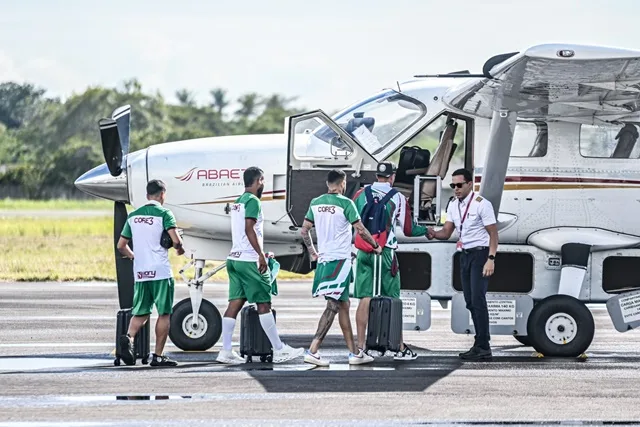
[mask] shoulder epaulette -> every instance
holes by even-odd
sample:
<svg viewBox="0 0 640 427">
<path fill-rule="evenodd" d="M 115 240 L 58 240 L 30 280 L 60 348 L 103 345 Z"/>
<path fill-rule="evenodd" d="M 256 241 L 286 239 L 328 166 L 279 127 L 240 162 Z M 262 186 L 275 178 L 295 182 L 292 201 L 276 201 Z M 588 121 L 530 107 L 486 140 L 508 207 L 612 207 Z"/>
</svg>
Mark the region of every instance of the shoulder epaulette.
<svg viewBox="0 0 640 427">
<path fill-rule="evenodd" d="M 476 199 L 477 202 L 480 202 L 484 199 L 480 196 L 478 196 Z"/>
</svg>

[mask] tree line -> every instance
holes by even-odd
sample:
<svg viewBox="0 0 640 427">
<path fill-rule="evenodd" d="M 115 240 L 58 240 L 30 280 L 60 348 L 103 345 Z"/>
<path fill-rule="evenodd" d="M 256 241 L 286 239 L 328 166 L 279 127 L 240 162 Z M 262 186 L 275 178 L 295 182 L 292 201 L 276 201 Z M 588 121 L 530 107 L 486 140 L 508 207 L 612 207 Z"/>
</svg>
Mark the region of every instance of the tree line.
<svg viewBox="0 0 640 427">
<path fill-rule="evenodd" d="M 125 104 L 131 105 L 131 152 L 159 143 L 203 137 L 245 134 L 283 133 L 284 117 L 304 111 L 291 105 L 297 98 L 274 94 L 266 96 L 256 93 L 247 93 L 234 100 L 237 107 L 232 109 L 232 101 L 224 88 L 215 88 L 210 91 L 208 104 L 198 105 L 192 92 L 182 88 L 176 92 L 177 104 L 168 103 L 160 93 L 146 93 L 137 79 L 124 81 L 118 88 L 90 87 L 80 94 L 74 94 L 64 101 L 46 95 L 46 90 L 29 83 L 4 82 L 0 84 L 0 186 L 18 186 L 26 198 L 43 198 L 47 196 L 47 187 L 69 187 L 70 191 L 76 178 L 86 171 L 104 162 L 97 121 L 103 117 L 109 117 L 114 109 Z"/>
</svg>

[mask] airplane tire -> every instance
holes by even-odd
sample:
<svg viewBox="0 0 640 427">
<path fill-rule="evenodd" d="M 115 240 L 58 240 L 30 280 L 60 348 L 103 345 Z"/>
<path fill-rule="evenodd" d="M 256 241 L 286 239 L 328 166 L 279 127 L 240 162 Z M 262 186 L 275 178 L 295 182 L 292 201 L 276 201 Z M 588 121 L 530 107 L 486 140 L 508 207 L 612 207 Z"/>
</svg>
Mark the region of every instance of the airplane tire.
<svg viewBox="0 0 640 427">
<path fill-rule="evenodd" d="M 514 335 L 514 338 L 522 344 L 522 345 L 527 346 L 531 346 L 531 340 L 529 336 L 527 335 Z"/>
<path fill-rule="evenodd" d="M 184 351 L 205 351 L 214 346 L 220 338 L 222 331 L 222 318 L 219 311 L 212 303 L 203 298 L 199 311 L 199 320 L 197 328 L 193 328 L 192 322 L 193 314 L 190 298 L 186 298 L 177 303 L 174 307 L 170 322 L 169 339 L 179 348 Z"/>
<path fill-rule="evenodd" d="M 594 336 L 595 326 L 592 314 L 585 304 L 573 297 L 565 295 L 554 295 L 544 299 L 535 305 L 530 315 L 527 323 L 528 337 L 535 350 L 547 357 L 576 357 L 584 353 L 590 345 Z"/>
</svg>

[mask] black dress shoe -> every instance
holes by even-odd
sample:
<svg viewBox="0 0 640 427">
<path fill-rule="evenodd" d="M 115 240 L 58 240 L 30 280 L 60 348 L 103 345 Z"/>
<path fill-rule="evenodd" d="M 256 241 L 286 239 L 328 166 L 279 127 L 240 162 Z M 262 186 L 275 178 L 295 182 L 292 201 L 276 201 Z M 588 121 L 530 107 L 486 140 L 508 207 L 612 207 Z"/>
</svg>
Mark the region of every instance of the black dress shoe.
<svg viewBox="0 0 640 427">
<path fill-rule="evenodd" d="M 459 353 L 459 357 L 462 357 L 467 356 L 473 353 L 476 346 L 474 345 L 471 349 L 465 352 Z"/>
<path fill-rule="evenodd" d="M 491 349 L 485 349 L 478 347 L 473 347 L 469 352 L 460 354 L 460 358 L 467 360 L 492 360 L 492 354 Z"/>
</svg>

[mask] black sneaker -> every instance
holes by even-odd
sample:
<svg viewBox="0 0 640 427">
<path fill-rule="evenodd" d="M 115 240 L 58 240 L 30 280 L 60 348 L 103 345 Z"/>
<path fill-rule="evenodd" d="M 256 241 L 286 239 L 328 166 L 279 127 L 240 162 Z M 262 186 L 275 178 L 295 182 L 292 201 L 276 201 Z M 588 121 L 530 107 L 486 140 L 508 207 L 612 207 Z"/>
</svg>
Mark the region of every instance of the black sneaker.
<svg viewBox="0 0 640 427">
<path fill-rule="evenodd" d="M 176 366 L 179 364 L 178 363 L 165 356 L 159 356 L 153 353 L 152 358 L 152 359 L 150 363 L 150 366 Z"/>
<path fill-rule="evenodd" d="M 120 356 L 122 360 L 127 365 L 131 366 L 136 364 L 136 360 L 133 342 L 128 335 L 121 335 L 119 339 L 120 346 L 121 350 L 121 354 Z"/>
<path fill-rule="evenodd" d="M 492 360 L 492 354 L 491 349 L 484 349 L 480 347 L 473 347 L 469 352 L 460 354 L 460 358 L 467 360 Z"/>
<path fill-rule="evenodd" d="M 394 360 L 413 360 L 417 359 L 418 355 L 414 352 L 405 344 L 402 345 L 404 345 L 404 349 L 397 352 L 394 356 Z"/>
</svg>

